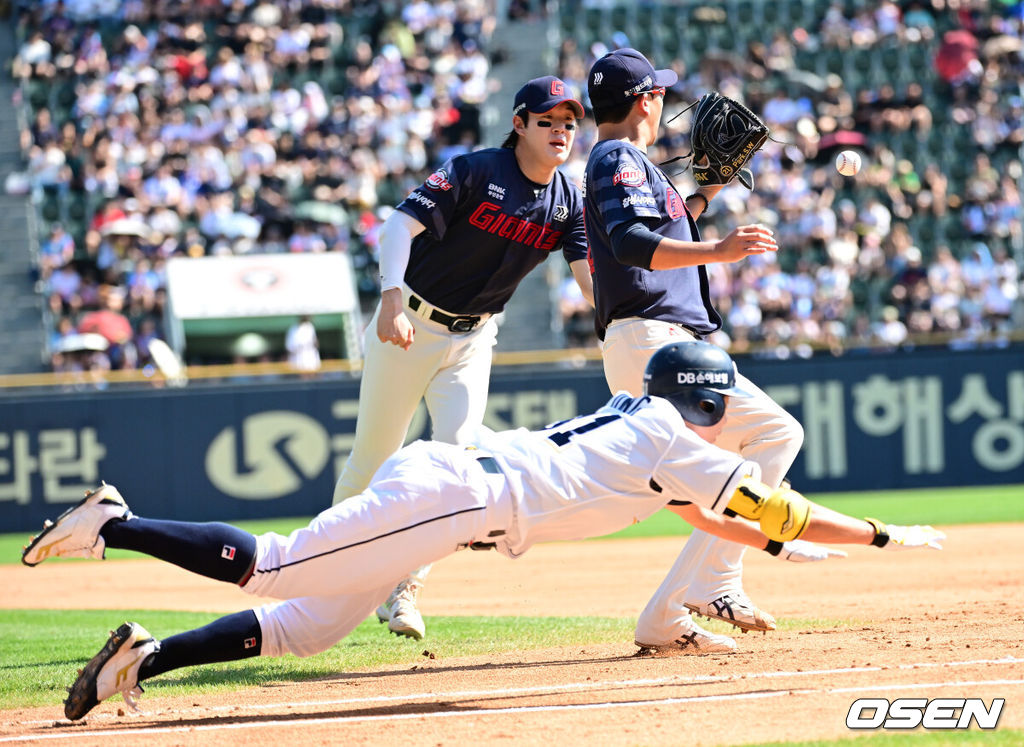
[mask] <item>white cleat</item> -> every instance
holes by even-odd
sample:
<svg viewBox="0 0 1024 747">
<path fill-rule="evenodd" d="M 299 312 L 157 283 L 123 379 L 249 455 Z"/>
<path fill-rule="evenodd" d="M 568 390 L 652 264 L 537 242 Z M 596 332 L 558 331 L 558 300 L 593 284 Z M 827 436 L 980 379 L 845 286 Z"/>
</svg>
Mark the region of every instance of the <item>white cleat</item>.
<svg viewBox="0 0 1024 747">
<path fill-rule="evenodd" d="M 160 644 L 138 623 L 126 622 L 113 632 L 104 646 L 79 673 L 64 704 L 66 717 L 71 720 L 80 719 L 101 702 L 120 692 L 129 708 L 134 711 L 138 711 L 137 700 L 142 691 L 139 681 L 139 669 L 148 657 L 160 650 Z"/>
<path fill-rule="evenodd" d="M 773 616 L 755 606 L 742 590 L 737 590 L 722 595 L 709 602 L 694 603 L 686 602 L 684 606 L 693 613 L 711 619 L 719 620 L 735 626 L 745 632 L 751 630 L 765 632 L 776 629 L 776 622 Z"/>
<path fill-rule="evenodd" d="M 104 484 L 94 491 L 87 493 L 84 499 L 64 512 L 55 521 L 45 520 L 42 533 L 32 539 L 21 555 L 24 565 L 34 566 L 50 557 L 77 557 L 103 559 L 105 549 L 105 542 L 100 534 L 103 524 L 112 519 L 128 519 L 133 515 L 119 492 L 112 486 Z"/>
<path fill-rule="evenodd" d="M 702 628 L 691 620 L 690 626 L 673 640 L 668 642 L 658 643 L 635 640 L 635 644 L 642 649 L 648 649 L 660 653 L 679 653 L 691 655 L 722 654 L 730 654 L 735 653 L 737 647 L 735 641 L 730 637 L 713 633 Z"/>
<path fill-rule="evenodd" d="M 389 597 L 387 602 L 377 609 L 378 620 L 384 621 L 381 614 L 382 610 L 389 610 L 388 627 L 391 632 L 397 635 L 409 637 L 418 640 L 423 638 L 425 634 L 425 624 L 417 606 L 418 595 L 423 583 L 412 579 L 404 579 L 395 589 Z"/>
</svg>

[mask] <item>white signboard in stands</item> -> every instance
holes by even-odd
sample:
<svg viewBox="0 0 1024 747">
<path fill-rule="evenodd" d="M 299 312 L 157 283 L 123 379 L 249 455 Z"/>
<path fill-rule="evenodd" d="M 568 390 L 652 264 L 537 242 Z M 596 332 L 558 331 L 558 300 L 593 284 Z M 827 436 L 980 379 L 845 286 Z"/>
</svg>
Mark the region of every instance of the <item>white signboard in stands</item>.
<svg viewBox="0 0 1024 747">
<path fill-rule="evenodd" d="M 346 254 L 334 252 L 313 254 L 282 254 L 193 258 L 175 257 L 167 263 L 168 299 L 174 314 L 179 320 L 212 319 L 349 312 L 355 311 L 358 307 L 350 259 Z"/>
<path fill-rule="evenodd" d="M 166 331 L 172 348 L 181 356 L 216 358 L 239 354 L 239 341 L 259 338 L 262 347 L 274 355 L 282 355 L 286 330 L 302 315 L 310 315 L 316 326 L 322 353 L 331 357 L 360 358 L 359 338 L 361 329 L 358 298 L 351 261 L 347 253 L 332 253 L 225 256 L 193 258 L 174 257 L 167 264 L 167 284 L 168 294 Z"/>
</svg>

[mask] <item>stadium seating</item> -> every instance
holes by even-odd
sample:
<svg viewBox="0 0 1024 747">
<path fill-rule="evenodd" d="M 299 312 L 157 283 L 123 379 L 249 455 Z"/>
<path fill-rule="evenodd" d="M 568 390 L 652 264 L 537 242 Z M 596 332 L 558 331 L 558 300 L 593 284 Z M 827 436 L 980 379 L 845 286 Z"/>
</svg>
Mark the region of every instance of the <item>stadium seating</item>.
<svg viewBox="0 0 1024 747">
<path fill-rule="evenodd" d="M 921 82 L 923 101 L 934 117 L 931 130 L 887 128 L 884 124 L 863 132 L 869 157 L 887 153 L 913 163 L 920 178 L 926 164 L 938 164 L 948 181 L 948 195 L 960 195 L 973 172 L 973 154 L 978 147 L 970 127 L 951 119 L 951 85 L 935 74 L 934 61 L 943 32 L 960 27 L 961 19 L 954 11 L 934 11 L 934 33 L 901 38 L 883 37 L 870 44 L 833 43 L 819 33 L 824 18 L 838 4 L 846 19 L 870 19 L 878 4 L 867 0 L 795 0 L 786 3 L 757 0 L 654 0 L 607 2 L 596 0 L 564 0 L 551 23 L 563 39 L 572 39 L 583 54 L 627 40 L 662 64 L 677 57 L 686 65 L 686 95 L 699 94 L 703 61 L 720 59 L 733 66 L 742 81 L 750 45 L 769 46 L 779 34 L 789 47 L 795 69 L 810 74 L 799 80 L 773 62 L 746 93 L 760 104 L 778 87 L 790 97 L 806 97 L 816 104 L 815 80 L 838 74 L 850 96 L 892 85 L 898 97 L 909 82 Z M 358 79 L 361 68 L 380 74 L 384 65 L 383 49 L 402 45 L 385 34 L 385 27 L 414 36 L 399 17 L 406 5 L 381 3 L 323 4 L 305 0 L 295 3 L 282 23 L 297 29 L 303 12 L 322 5 L 326 22 L 341 30 L 330 36 L 324 61 L 279 66 L 272 70 L 274 90 L 302 92 L 308 82 L 321 90 L 329 105 L 335 97 L 348 111 L 335 124 L 344 144 L 340 150 L 347 170 L 360 157 L 378 159 L 378 142 L 365 135 L 354 136 L 348 127 L 357 119 L 360 96 L 380 100 L 379 78 Z M 477 140 L 463 146 L 446 141 L 438 118 L 426 145 L 426 162 L 415 172 L 403 169 L 375 174 L 369 182 L 378 202 L 364 206 L 356 198 L 344 205 L 349 215 L 345 245 L 359 269 L 359 285 L 369 303 L 377 295 L 373 239 L 377 205 L 387 206 L 416 183 L 451 147 L 475 147 Z M 62 222 L 75 241 L 81 259 L 86 231 L 109 200 L 77 177 L 67 184 L 45 183 L 33 192 L 41 239 L 53 222 Z M 45 106 L 56 123 L 88 120 L 80 113 L 82 85 L 102 76 L 62 68 L 47 76 L 20 77 L 26 124 Z M 401 82 L 391 81 L 423 116 L 442 117 L 430 95 L 436 57 L 453 63 L 464 51 L 453 52 L 452 28 L 440 24 L 418 39 L 433 38 L 433 59 L 402 58 L 408 66 Z M 965 255 L 970 245 L 956 204 L 944 215 L 914 214 L 902 220 L 927 260 L 941 242 Z M 107 19 L 98 25 L 113 68 L 124 65 L 125 31 L 137 24 L 142 34 L 154 34 L 162 28 L 159 17 L 141 20 Z M 230 25 L 227 6 L 212 4 L 204 10 L 200 47 L 209 65 L 228 41 L 219 36 Z M 860 206 L 873 196 L 888 205 L 892 190 L 863 179 L 834 182 L 837 202 L 845 198 Z M 18 35 L 23 42 L 34 29 L 48 29 L 46 11 L 35 3 L 21 2 Z M 281 193 L 290 202 L 313 199 L 315 183 L 309 175 L 282 180 Z M 276 158 L 285 162 L 310 147 L 301 134 L 275 139 Z M 201 215 L 185 213 L 177 251 L 195 251 L 194 237 Z M 1001 146 L 992 153 L 993 164 L 1000 172 L 1019 156 L 1014 148 Z M 136 195 L 140 184 L 125 181 L 131 170 L 123 161 L 118 164 L 123 196 Z M 200 252 L 236 250 L 209 236 Z M 201 103 L 200 81 L 187 84 L 189 96 Z M 822 255 L 821 246 L 807 246 L 807 257 Z M 236 196 L 243 181 L 234 176 L 230 187 Z M 369 44 L 373 60 L 359 59 Z M 164 39 L 161 55 L 176 45 Z M 84 24 L 71 32 L 76 43 Z M 195 103 L 187 99 L 184 109 L 191 113 Z M 459 31 L 459 43 L 473 34 Z"/>
</svg>

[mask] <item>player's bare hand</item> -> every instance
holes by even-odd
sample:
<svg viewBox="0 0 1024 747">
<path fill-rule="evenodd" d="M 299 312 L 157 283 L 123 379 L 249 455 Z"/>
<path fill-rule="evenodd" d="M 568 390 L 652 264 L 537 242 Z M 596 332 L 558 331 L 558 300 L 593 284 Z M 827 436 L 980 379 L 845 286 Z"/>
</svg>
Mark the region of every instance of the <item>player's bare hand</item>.
<svg viewBox="0 0 1024 747">
<path fill-rule="evenodd" d="M 377 337 L 382 342 L 389 342 L 406 350 L 410 348 L 414 339 L 414 328 L 405 313 L 400 289 L 394 288 L 386 290 L 382 293 L 381 306 L 377 321 Z"/>
<path fill-rule="evenodd" d="M 761 224 L 752 224 L 737 227 L 717 243 L 716 250 L 722 262 L 735 262 L 750 256 L 771 251 L 778 251 L 778 246 L 773 233 L 768 227 Z"/>
</svg>

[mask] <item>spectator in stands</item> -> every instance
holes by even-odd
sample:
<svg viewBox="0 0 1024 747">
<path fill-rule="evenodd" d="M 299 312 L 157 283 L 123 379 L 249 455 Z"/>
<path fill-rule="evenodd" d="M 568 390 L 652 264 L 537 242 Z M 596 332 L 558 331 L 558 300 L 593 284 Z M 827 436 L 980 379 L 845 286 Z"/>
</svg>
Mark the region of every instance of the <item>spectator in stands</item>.
<svg viewBox="0 0 1024 747">
<path fill-rule="evenodd" d="M 56 222 L 51 225 L 49 235 L 40 245 L 39 258 L 39 271 L 41 279 L 47 280 L 56 269 L 69 265 L 74 257 L 75 249 L 75 243 L 73 239 L 65 230 L 61 223 Z"/>
</svg>

